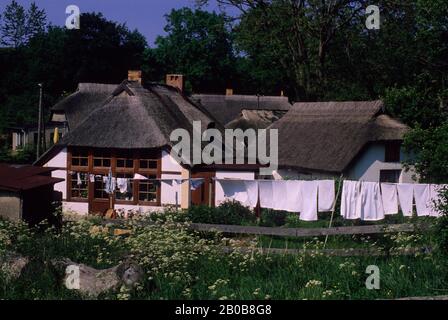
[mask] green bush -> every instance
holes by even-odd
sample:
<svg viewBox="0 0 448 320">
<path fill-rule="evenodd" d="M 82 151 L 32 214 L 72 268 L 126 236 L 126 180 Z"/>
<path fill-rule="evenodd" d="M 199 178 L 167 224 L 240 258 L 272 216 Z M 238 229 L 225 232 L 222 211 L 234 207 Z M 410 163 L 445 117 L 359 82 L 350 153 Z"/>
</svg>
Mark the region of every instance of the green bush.
<svg viewBox="0 0 448 320">
<path fill-rule="evenodd" d="M 288 215 L 288 213 L 284 211 L 279 211 L 268 209 L 263 209 L 262 211 L 260 224 L 261 226 L 270 227 L 284 226 L 286 223 L 286 219 Z"/>
<path fill-rule="evenodd" d="M 253 211 L 237 202 L 233 201 L 227 201 L 222 204 L 218 208 L 213 208 L 205 206 L 195 206 L 189 209 L 187 213 L 187 219 L 195 223 L 221 224 L 234 225 L 240 225 L 251 224 L 256 221 L 256 217 Z"/>
<path fill-rule="evenodd" d="M 442 214 L 442 215 L 437 222 L 435 235 L 437 244 L 439 247 L 441 253 L 448 256 L 448 188 L 445 188 L 442 192 L 441 198 L 437 204 L 436 202 L 436 207 Z"/>
</svg>

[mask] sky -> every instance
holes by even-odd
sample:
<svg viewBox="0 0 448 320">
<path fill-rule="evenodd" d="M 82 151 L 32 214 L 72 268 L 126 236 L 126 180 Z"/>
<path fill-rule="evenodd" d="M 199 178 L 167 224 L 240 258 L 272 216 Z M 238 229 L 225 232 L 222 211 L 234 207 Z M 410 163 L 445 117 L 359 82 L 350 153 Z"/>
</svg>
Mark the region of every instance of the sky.
<svg viewBox="0 0 448 320">
<path fill-rule="evenodd" d="M 55 25 L 64 26 L 67 15 L 65 12 L 67 5 L 77 5 L 81 12 L 102 12 L 107 19 L 126 24 L 131 30 L 138 29 L 147 39 L 149 45 L 153 45 L 157 36 L 165 34 L 163 29 L 166 21 L 164 15 L 168 13 L 173 9 L 184 7 L 195 8 L 195 0 L 34 0 L 38 7 L 45 9 L 48 21 Z M 206 10 L 213 11 L 219 11 L 220 9 L 215 1 L 213 0 Z M 12 0 L 0 0 L 0 15 L 6 7 Z M 27 9 L 33 0 L 16 0 L 19 3 Z"/>
</svg>

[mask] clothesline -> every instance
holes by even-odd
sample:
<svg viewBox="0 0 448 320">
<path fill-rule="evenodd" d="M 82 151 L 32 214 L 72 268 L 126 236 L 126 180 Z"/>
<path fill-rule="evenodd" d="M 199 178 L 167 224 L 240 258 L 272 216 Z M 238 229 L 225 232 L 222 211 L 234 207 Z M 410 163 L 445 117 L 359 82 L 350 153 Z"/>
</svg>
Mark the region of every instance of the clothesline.
<svg viewBox="0 0 448 320">
<path fill-rule="evenodd" d="M 238 201 L 244 205 L 253 208 L 259 203 L 262 208 L 291 212 L 300 213 L 300 219 L 307 221 L 317 221 L 319 212 L 333 212 L 336 201 L 335 190 L 335 180 L 316 180 L 312 181 L 294 180 L 257 180 L 235 179 L 215 179 L 218 187 L 222 189 L 223 197 L 216 196 L 216 206 L 227 200 Z M 380 221 L 387 215 L 399 214 L 399 206 L 405 216 L 412 216 L 414 199 L 417 216 L 428 216 L 439 217 L 439 213 L 434 207 L 434 202 L 439 201 L 439 193 L 446 185 L 385 183 L 345 180 L 341 179 L 343 185 L 341 199 L 341 214 L 343 218 L 351 220 L 360 219 L 366 221 Z"/>
</svg>

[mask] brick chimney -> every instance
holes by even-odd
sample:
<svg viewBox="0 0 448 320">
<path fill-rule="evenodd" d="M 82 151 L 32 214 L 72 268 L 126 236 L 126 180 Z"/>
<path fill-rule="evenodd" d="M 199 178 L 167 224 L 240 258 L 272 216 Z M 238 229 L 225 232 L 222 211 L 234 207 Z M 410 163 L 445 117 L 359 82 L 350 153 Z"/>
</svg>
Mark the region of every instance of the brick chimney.
<svg viewBox="0 0 448 320">
<path fill-rule="evenodd" d="M 227 88 L 226 91 L 226 96 L 233 96 L 233 89 L 229 88 Z"/>
<path fill-rule="evenodd" d="M 166 84 L 173 87 L 178 88 L 182 93 L 184 90 L 184 76 L 180 74 L 169 74 L 167 75 L 166 76 Z"/>
<path fill-rule="evenodd" d="M 142 71 L 138 70 L 129 70 L 128 73 L 128 80 L 131 81 L 136 81 L 140 83 L 141 85 L 142 81 Z"/>
</svg>

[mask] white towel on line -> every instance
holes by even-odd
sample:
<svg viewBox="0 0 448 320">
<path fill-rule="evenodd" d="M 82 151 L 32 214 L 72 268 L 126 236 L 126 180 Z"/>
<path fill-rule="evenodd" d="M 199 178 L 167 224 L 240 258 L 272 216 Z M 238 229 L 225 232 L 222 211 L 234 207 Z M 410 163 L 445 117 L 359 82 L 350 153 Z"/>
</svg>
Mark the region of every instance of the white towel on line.
<svg viewBox="0 0 448 320">
<path fill-rule="evenodd" d="M 419 217 L 424 216 L 429 216 L 431 212 L 432 206 L 431 201 L 430 186 L 427 184 L 415 184 L 414 187 L 414 194 L 417 214 Z"/>
<path fill-rule="evenodd" d="M 391 215 L 398 214 L 398 197 L 397 188 L 396 184 L 386 183 L 382 183 L 381 186 L 382 201 L 385 215 Z"/>
<path fill-rule="evenodd" d="M 268 180 L 264 181 L 259 181 L 258 183 L 259 187 L 260 201 L 260 206 L 263 208 L 269 209 L 273 209 L 273 186 L 272 181 Z"/>
<path fill-rule="evenodd" d="M 301 204 L 300 181 L 285 181 L 286 183 L 286 188 L 285 211 L 295 213 L 299 213 L 301 210 Z"/>
<path fill-rule="evenodd" d="M 318 216 L 317 214 L 318 210 L 317 200 L 318 194 L 318 185 L 317 181 L 300 181 L 300 186 L 301 208 L 300 219 L 304 221 L 318 221 Z"/>
<path fill-rule="evenodd" d="M 356 209 L 358 198 L 360 193 L 360 189 L 361 183 L 357 181 L 344 180 L 343 185 L 341 203 L 341 214 L 345 220 L 346 219 L 353 220 L 361 218 L 358 214 Z"/>
<path fill-rule="evenodd" d="M 413 203 L 414 185 L 412 184 L 398 184 L 397 187 L 398 195 L 400 206 L 401 209 L 404 216 L 411 217 L 413 213 Z"/>
<path fill-rule="evenodd" d="M 281 211 L 285 211 L 288 209 L 287 194 L 287 186 L 286 181 L 280 180 L 275 180 L 277 181 L 272 181 L 273 197 L 273 209 L 276 210 Z"/>
<path fill-rule="evenodd" d="M 375 182 L 362 182 L 360 195 L 357 200 L 357 205 L 356 209 L 357 213 L 356 215 L 361 217 L 362 221 L 379 221 L 384 219 L 384 210 L 381 197 L 380 187 L 379 183 Z"/>
<path fill-rule="evenodd" d="M 246 190 L 245 182 L 242 179 L 241 181 L 237 180 L 216 180 L 216 183 L 220 185 L 222 187 L 224 194 L 224 199 L 219 199 L 221 203 L 222 202 L 226 200 L 231 200 L 239 202 L 243 204 L 247 203 L 248 197 Z"/>
<path fill-rule="evenodd" d="M 251 208 L 255 208 L 257 206 L 258 202 L 259 190 L 257 181 L 245 181 L 244 183 L 247 194 L 247 198 L 246 205 L 247 206 Z"/>
<path fill-rule="evenodd" d="M 333 180 L 321 180 L 323 181 L 318 181 L 318 211 L 321 212 L 327 212 L 332 211 L 334 206 L 335 200 L 335 181 Z"/>
</svg>

